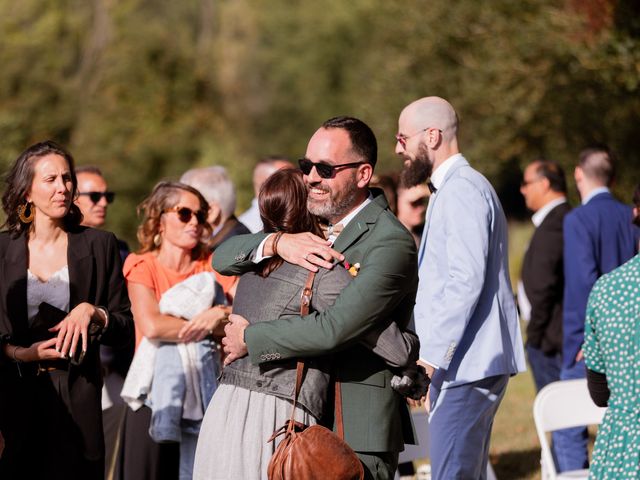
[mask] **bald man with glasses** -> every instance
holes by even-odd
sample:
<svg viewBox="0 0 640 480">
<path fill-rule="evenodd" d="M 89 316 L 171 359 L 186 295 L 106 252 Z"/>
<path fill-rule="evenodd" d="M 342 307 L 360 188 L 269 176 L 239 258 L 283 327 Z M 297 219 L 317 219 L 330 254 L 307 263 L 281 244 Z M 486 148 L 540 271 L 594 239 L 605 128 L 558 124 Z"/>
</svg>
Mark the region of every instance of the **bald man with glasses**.
<svg viewBox="0 0 640 480">
<path fill-rule="evenodd" d="M 420 358 L 431 377 L 431 387 L 426 399 L 429 410 L 430 456 L 433 480 L 486 479 L 490 437 L 494 417 L 505 393 L 509 377 L 525 369 L 524 351 L 508 270 L 507 222 L 496 192 L 486 178 L 473 168 L 459 151 L 457 138 L 458 118 L 450 103 L 440 97 L 425 97 L 406 106 L 399 117 L 396 152 L 404 162 L 402 180 L 406 186 L 418 185 L 429 179 L 430 198 L 419 253 L 419 284 L 414 311 L 415 328 L 420 340 Z"/>
</svg>

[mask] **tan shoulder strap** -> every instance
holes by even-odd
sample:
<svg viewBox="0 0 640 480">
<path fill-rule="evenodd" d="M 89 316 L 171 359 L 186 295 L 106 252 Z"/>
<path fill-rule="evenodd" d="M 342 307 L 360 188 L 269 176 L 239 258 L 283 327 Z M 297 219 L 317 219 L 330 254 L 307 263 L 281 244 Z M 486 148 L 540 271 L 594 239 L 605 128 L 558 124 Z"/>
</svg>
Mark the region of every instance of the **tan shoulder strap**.
<svg viewBox="0 0 640 480">
<path fill-rule="evenodd" d="M 301 295 L 300 315 L 305 315 L 309 314 L 312 295 L 313 294 L 312 289 L 315 276 L 315 272 L 309 272 L 303 289 Z M 294 423 L 295 415 L 295 410 L 302 382 L 304 370 L 304 361 L 297 361 L 296 376 L 296 381 L 293 402 L 293 406 L 290 424 L 291 428 Z"/>
<path fill-rule="evenodd" d="M 335 411 L 334 411 L 337 434 L 340 438 L 344 440 L 344 429 L 342 413 L 341 384 L 336 379 L 335 384 Z M 301 295 L 301 306 L 300 311 L 301 315 L 309 315 L 310 307 L 313 291 L 312 293 L 313 282 L 315 277 L 315 272 L 309 272 L 306 282 Z M 298 361 L 296 371 L 296 382 L 293 401 L 293 406 L 289 428 L 293 430 L 295 422 L 295 410 L 299 393 L 301 388 L 304 370 L 304 361 Z"/>
</svg>

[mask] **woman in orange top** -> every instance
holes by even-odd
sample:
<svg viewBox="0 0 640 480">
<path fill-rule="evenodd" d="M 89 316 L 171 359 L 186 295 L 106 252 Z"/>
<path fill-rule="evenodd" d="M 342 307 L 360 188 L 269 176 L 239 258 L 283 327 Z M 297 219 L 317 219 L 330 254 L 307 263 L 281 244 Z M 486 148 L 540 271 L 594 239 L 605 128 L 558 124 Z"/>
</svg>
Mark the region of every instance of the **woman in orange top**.
<svg viewBox="0 0 640 480">
<path fill-rule="evenodd" d="M 138 207 L 145 217 L 137 232 L 141 248 L 138 253 L 129 255 L 125 261 L 124 270 L 135 323 L 137 348 L 142 337 L 163 342 L 181 343 L 207 341 L 213 336 L 222 336 L 224 324 L 229 312 L 229 307 L 214 306 L 197 315 L 189 321 L 160 312 L 159 302 L 164 292 L 193 275 L 204 272 L 213 272 L 211 265 L 211 255 L 202 239 L 210 237 L 210 228 L 207 222 L 208 204 L 199 192 L 191 187 L 177 182 L 160 182 L 154 189 L 149 197 Z M 178 464 L 180 464 L 180 478 L 190 478 L 189 466 L 192 465 L 197 435 L 183 435 L 180 443 L 155 443 L 148 434 L 151 418 L 151 408 L 144 406 L 134 412 L 129 408 L 126 413 L 122 454 L 123 480 L 169 478 L 173 480 L 178 477 Z M 224 277 L 216 274 L 216 279 L 228 295 L 235 285 L 236 277 Z M 201 398 L 205 409 L 209 399 Z M 218 361 L 212 354 L 211 361 Z"/>
</svg>

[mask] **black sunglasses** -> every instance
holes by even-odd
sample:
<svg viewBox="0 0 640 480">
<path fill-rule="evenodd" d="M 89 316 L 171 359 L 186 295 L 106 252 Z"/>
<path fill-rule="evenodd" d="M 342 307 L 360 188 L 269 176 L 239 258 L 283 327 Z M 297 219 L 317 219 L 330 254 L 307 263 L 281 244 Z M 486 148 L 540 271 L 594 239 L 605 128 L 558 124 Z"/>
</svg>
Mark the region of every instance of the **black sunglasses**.
<svg viewBox="0 0 640 480">
<path fill-rule="evenodd" d="M 96 204 L 104 197 L 109 204 L 113 202 L 115 198 L 115 192 L 105 191 L 106 192 L 91 191 L 89 192 L 79 192 L 79 196 L 88 196 L 92 203 Z"/>
<path fill-rule="evenodd" d="M 206 220 L 206 215 L 201 209 L 196 212 L 187 207 L 182 207 L 178 205 L 167 209 L 163 210 L 163 213 L 172 212 L 176 212 L 180 221 L 183 223 L 187 223 L 191 221 L 192 216 L 195 215 L 197 220 L 198 224 L 204 224 Z"/>
<path fill-rule="evenodd" d="M 324 163 L 315 163 L 308 159 L 304 158 L 298 160 L 299 166 L 304 175 L 309 175 L 313 167 L 315 167 L 318 174 L 321 178 L 328 179 L 333 177 L 336 169 L 341 168 L 349 168 L 357 166 L 367 162 L 357 162 L 335 165 L 331 165 Z"/>
</svg>

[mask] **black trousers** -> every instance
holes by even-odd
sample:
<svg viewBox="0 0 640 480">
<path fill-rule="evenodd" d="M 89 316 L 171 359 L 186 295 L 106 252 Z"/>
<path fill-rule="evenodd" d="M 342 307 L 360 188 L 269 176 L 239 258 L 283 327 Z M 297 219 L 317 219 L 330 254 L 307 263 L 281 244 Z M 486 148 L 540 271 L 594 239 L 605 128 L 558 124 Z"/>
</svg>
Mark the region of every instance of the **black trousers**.
<svg viewBox="0 0 640 480">
<path fill-rule="evenodd" d="M 160 444 L 153 441 L 148 433 L 151 419 L 151 409 L 144 406 L 135 412 L 127 407 L 124 420 L 121 448 L 121 480 L 176 480 L 179 475 L 179 443 Z"/>
<path fill-rule="evenodd" d="M 54 371 L 37 376 L 27 375 L 20 377 L 12 374 L 6 375 L 0 374 L 0 410 L 1 426 L 6 446 L 0 462 L 0 480 L 40 478 L 67 480 L 102 479 L 104 475 L 104 450 L 95 452 L 93 458 L 86 458 L 81 432 L 68 410 L 69 400 L 62 397 L 69 392 L 60 387 L 68 381 L 66 371 Z M 100 416 L 101 412 L 97 410 L 94 415 Z"/>
</svg>

